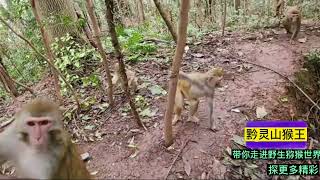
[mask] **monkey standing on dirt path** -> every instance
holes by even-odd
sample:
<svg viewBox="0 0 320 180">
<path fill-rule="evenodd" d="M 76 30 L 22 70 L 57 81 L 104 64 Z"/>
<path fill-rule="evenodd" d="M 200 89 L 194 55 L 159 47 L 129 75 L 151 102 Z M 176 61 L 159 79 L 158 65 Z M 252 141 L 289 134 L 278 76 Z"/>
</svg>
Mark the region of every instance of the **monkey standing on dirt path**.
<svg viewBox="0 0 320 180">
<path fill-rule="evenodd" d="M 292 34 L 291 39 L 290 37 L 290 42 L 296 38 L 300 30 L 301 22 L 301 14 L 299 10 L 298 6 L 291 6 L 293 7 L 288 7 L 288 9 L 284 18 L 282 21 L 283 25 L 286 30 L 287 34 Z"/>
<path fill-rule="evenodd" d="M 204 73 L 196 72 L 189 73 L 185 73 L 180 71 L 179 76 L 176 93 L 174 109 L 175 115 L 172 124 L 176 124 L 176 122 L 180 120 L 185 98 L 189 101 L 190 105 L 188 121 L 192 121 L 198 123 L 199 119 L 195 115 L 197 111 L 200 97 L 205 97 L 209 98 L 208 103 L 209 108 L 210 112 L 210 129 L 214 131 L 216 130 L 216 126 L 214 121 L 213 112 L 213 106 L 214 90 L 216 86 L 221 80 L 223 76 L 224 72 L 222 68 L 213 68 L 208 71 Z"/>
<path fill-rule="evenodd" d="M 92 179 L 83 161 L 81 160 L 75 144 L 73 144 L 67 132 L 63 129 L 62 114 L 59 109 L 59 106 L 49 100 L 41 99 L 35 99 L 26 105 L 16 114 L 15 121 L 6 129 L 0 133 L 0 164 L 7 160 L 12 161 L 13 165 L 16 167 L 18 176 L 22 178 L 37 179 Z"/>
</svg>

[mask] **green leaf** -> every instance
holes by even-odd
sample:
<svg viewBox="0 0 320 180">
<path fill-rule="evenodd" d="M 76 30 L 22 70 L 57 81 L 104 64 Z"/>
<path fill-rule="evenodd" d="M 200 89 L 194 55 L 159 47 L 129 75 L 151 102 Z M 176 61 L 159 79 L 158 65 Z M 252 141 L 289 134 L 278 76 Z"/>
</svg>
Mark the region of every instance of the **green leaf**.
<svg viewBox="0 0 320 180">
<path fill-rule="evenodd" d="M 148 88 L 151 92 L 152 94 L 153 95 L 166 95 L 167 92 L 161 87 L 159 85 L 155 85 Z"/>
<path fill-rule="evenodd" d="M 151 111 L 150 108 L 147 108 L 145 109 L 141 112 L 139 114 L 144 117 L 151 117 L 155 116 L 157 111 Z"/>
</svg>

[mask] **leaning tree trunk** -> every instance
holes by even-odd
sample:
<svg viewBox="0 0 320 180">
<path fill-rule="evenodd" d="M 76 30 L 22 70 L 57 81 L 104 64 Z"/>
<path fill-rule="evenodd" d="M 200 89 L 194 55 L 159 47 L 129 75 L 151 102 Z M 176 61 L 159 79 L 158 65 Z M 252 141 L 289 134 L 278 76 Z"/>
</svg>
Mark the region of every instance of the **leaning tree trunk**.
<svg viewBox="0 0 320 180">
<path fill-rule="evenodd" d="M 172 117 L 174 105 L 174 99 L 175 101 L 177 83 L 178 79 L 177 77 L 179 73 L 179 68 L 180 68 L 186 42 L 188 21 L 188 13 L 190 4 L 190 0 L 182 0 L 181 3 L 180 12 L 180 16 L 178 32 L 178 39 L 175 53 L 170 77 L 169 88 L 167 103 L 167 108 L 166 110 L 164 119 L 165 123 L 165 133 L 164 131 L 165 137 L 165 144 L 168 148 L 173 142 L 172 129 Z"/>
<path fill-rule="evenodd" d="M 168 28 L 168 29 L 172 36 L 174 41 L 175 41 L 176 44 L 177 42 L 177 34 L 175 29 L 173 23 L 172 24 L 168 16 L 168 13 L 166 13 L 160 4 L 159 0 L 153 0 L 161 16 L 165 22 Z"/>
<path fill-rule="evenodd" d="M 92 0 L 86 0 L 87 4 L 87 8 L 89 16 L 92 22 L 93 29 L 94 35 L 96 42 L 97 48 L 102 58 L 103 63 L 105 72 L 107 76 L 108 90 L 107 92 L 110 105 L 112 107 L 114 106 L 113 93 L 112 80 L 111 73 L 109 67 L 109 62 L 107 58 L 106 54 L 103 48 L 100 38 L 100 32 L 95 14 Z"/>
<path fill-rule="evenodd" d="M 125 65 L 123 61 L 123 56 L 121 52 L 121 48 L 117 38 L 114 22 L 112 10 L 113 10 L 113 0 L 105 0 L 106 10 L 106 17 L 108 25 L 112 43 L 114 48 L 116 58 L 117 58 L 119 66 L 120 75 L 123 81 L 123 85 L 127 99 L 129 100 L 129 104 L 131 108 L 131 111 L 137 123 L 140 127 L 144 127 L 143 123 L 139 117 L 135 104 L 131 96 L 130 90 L 128 85 L 128 81 L 125 69 Z"/>
<path fill-rule="evenodd" d="M 2 57 L 0 57 L 0 81 L 4 88 L 6 92 L 7 92 L 13 96 L 13 97 L 17 97 L 19 94 L 15 85 L 14 86 L 14 81 L 12 79 L 9 75 L 5 67 L 2 62 Z"/>
</svg>

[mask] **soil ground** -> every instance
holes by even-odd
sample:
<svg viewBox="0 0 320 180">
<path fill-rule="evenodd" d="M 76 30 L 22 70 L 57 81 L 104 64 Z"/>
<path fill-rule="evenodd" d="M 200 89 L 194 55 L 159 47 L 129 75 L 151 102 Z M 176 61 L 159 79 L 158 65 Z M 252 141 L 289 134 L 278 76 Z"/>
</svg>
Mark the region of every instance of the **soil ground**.
<svg viewBox="0 0 320 180">
<path fill-rule="evenodd" d="M 202 40 L 189 45 L 189 49 L 183 61 L 182 70 L 187 72 L 194 71 L 206 71 L 210 65 L 217 65 L 225 68 L 228 75 L 222 82 L 222 86 L 216 90 L 214 105 L 215 120 L 219 129 L 216 133 L 209 130 L 208 111 L 205 98 L 201 100 L 198 114 L 200 121 L 199 125 L 186 121 L 187 111 L 183 111 L 183 121 L 173 127 L 175 138 L 174 143 L 171 148 L 165 148 L 163 139 L 164 125 L 163 121 L 166 104 L 166 95 L 156 98 L 151 98 L 150 107 L 157 110 L 157 114 L 147 122 L 148 131 L 140 130 L 130 116 L 125 116 L 119 111 L 105 112 L 94 118 L 100 122 L 99 132 L 104 135 L 101 140 L 92 142 L 80 142 L 79 146 L 82 152 L 88 152 L 91 157 L 87 164 L 88 169 L 96 174 L 96 178 L 113 178 L 120 179 L 135 178 L 144 179 L 165 178 L 168 173 L 168 178 L 224 178 L 229 169 L 221 163 L 224 156 L 223 152 L 229 145 L 233 135 L 243 135 L 243 130 L 247 121 L 256 119 L 256 107 L 264 106 L 268 113 L 263 119 L 291 119 L 291 113 L 294 109 L 293 103 L 289 98 L 289 102 L 282 102 L 279 98 L 287 96 L 286 87 L 289 83 L 278 75 L 272 72 L 250 64 L 244 63 L 240 60 L 250 61 L 270 68 L 292 79 L 294 73 L 301 67 L 302 54 L 319 47 L 320 33 L 315 31 L 304 31 L 299 34 L 299 38 L 307 38 L 307 42 L 290 44 L 289 38 L 282 29 L 277 30 L 265 30 L 252 33 L 229 33 L 224 37 L 211 33 L 204 36 Z M 147 61 L 146 63 L 134 65 L 133 69 L 137 69 L 138 75 L 144 76 L 167 90 L 169 66 L 153 61 Z M 2 113 L 12 114 L 16 106 L 25 101 L 26 97 L 19 97 L 16 101 L 5 107 L 0 109 Z M 133 142 L 137 145 L 136 151 L 127 146 L 134 136 Z M 231 111 L 231 109 L 240 109 L 240 113 Z M 42 87 L 36 91 L 42 91 L 46 87 Z M 145 95 L 143 91 L 139 91 L 142 95 Z"/>
</svg>

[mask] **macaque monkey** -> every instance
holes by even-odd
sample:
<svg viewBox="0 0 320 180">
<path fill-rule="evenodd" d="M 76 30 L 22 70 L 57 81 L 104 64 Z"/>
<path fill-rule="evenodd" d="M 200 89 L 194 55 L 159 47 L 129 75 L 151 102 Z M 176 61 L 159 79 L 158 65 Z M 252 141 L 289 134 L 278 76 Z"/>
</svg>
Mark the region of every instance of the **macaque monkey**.
<svg viewBox="0 0 320 180">
<path fill-rule="evenodd" d="M 138 84 L 138 78 L 136 76 L 135 72 L 129 69 L 126 69 L 126 72 L 128 80 L 128 85 L 131 90 L 131 92 L 136 92 Z M 120 84 L 121 89 L 124 90 L 123 81 L 120 74 L 119 68 L 119 64 L 117 62 L 114 67 L 114 72 L 112 80 L 112 84 L 116 86 L 119 86 Z"/>
<path fill-rule="evenodd" d="M 290 41 L 291 41 L 295 38 L 296 38 L 300 30 L 301 22 L 301 14 L 297 6 L 291 6 L 293 7 L 289 7 L 284 18 L 282 22 L 284 27 L 286 30 L 287 34 L 292 34 Z"/>
<path fill-rule="evenodd" d="M 184 99 L 186 99 L 190 102 L 189 116 L 187 121 L 192 121 L 198 123 L 199 119 L 195 115 L 197 111 L 199 102 L 199 98 L 204 97 L 209 98 L 208 103 L 209 108 L 210 112 L 210 127 L 212 131 L 217 130 L 214 122 L 213 111 L 213 107 L 214 89 L 220 82 L 223 77 L 224 72 L 222 68 L 217 67 L 213 67 L 208 71 L 204 73 L 196 72 L 189 73 L 185 73 L 180 71 L 179 76 L 176 93 L 174 109 L 175 115 L 172 124 L 176 124 L 176 122 L 180 120 L 182 111 L 184 104 Z"/>
<path fill-rule="evenodd" d="M 68 133 L 63 129 L 62 114 L 59 109 L 59 106 L 49 100 L 41 99 L 36 99 L 26 104 L 17 114 L 16 112 L 15 121 L 6 129 L 0 133 L 0 163 L 7 160 L 12 162 L 13 166 L 17 169 L 17 174 L 19 178 L 30 179 L 91 179 L 91 176 L 88 171 L 78 152 L 77 153 L 76 145 L 72 143 Z"/>
<path fill-rule="evenodd" d="M 283 14 L 284 10 L 285 0 L 275 0 L 275 12 L 276 10 L 275 16 L 278 17 L 276 16 L 281 17 Z"/>
</svg>

